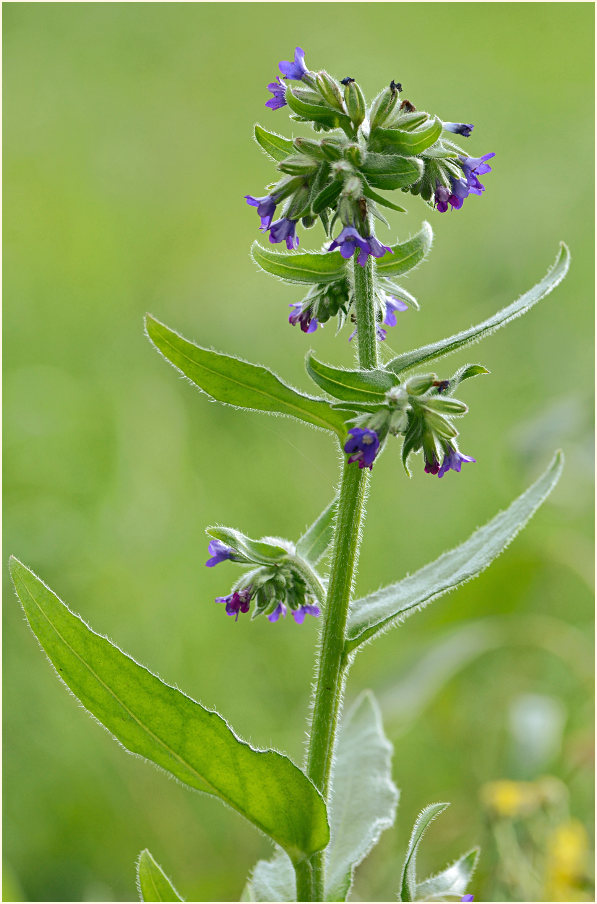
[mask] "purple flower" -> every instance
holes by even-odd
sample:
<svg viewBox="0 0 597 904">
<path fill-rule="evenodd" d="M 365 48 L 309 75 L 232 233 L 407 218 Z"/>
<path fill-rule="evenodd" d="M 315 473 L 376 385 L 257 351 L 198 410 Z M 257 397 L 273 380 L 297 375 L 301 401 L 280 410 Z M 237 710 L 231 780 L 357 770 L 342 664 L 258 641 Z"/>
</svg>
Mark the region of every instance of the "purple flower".
<svg viewBox="0 0 597 904">
<path fill-rule="evenodd" d="M 299 47 L 295 48 L 294 62 L 284 61 L 279 62 L 279 68 L 283 76 L 288 79 L 300 81 L 308 71 L 305 65 L 304 60 L 305 52 Z"/>
<path fill-rule="evenodd" d="M 478 158 L 460 156 L 459 160 L 464 176 L 463 180 L 450 177 L 451 187 L 448 188 L 438 182 L 436 186 L 435 197 L 435 204 L 438 212 L 446 212 L 449 204 L 454 209 L 460 209 L 465 199 L 471 193 L 479 195 L 485 190 L 477 176 L 490 172 L 492 168 L 485 162 L 496 154 L 490 153 Z"/>
<path fill-rule="evenodd" d="M 265 106 L 273 110 L 278 109 L 286 105 L 285 94 L 286 88 L 279 76 L 275 81 L 268 84 L 268 89 L 273 95 L 273 97 L 266 101 Z"/>
<path fill-rule="evenodd" d="M 464 896 L 460 899 L 461 901 L 462 902 L 473 902 L 474 900 L 474 896 L 469 894 Z"/>
<path fill-rule="evenodd" d="M 473 124 L 458 123 L 448 122 L 443 122 L 443 128 L 448 131 L 466 137 L 470 136 L 474 128 Z"/>
<path fill-rule="evenodd" d="M 359 462 L 359 468 L 367 467 L 371 470 L 380 445 L 379 437 L 376 432 L 367 428 L 359 428 L 355 427 L 348 430 L 351 435 L 344 446 L 344 451 L 350 455 L 347 463 Z"/>
<path fill-rule="evenodd" d="M 237 622 L 239 612 L 245 613 L 249 611 L 250 603 L 252 596 L 251 588 L 247 587 L 239 591 L 235 591 L 231 594 L 225 597 L 219 597 L 214 600 L 218 603 L 224 603 L 226 608 L 226 614 L 230 616 L 234 615 Z"/>
<path fill-rule="evenodd" d="M 279 618 L 281 616 L 285 617 L 287 610 L 285 603 L 279 603 L 275 610 L 268 616 L 268 621 L 272 623 L 276 622 Z"/>
<path fill-rule="evenodd" d="M 303 624 L 306 613 L 315 617 L 320 616 L 321 612 L 320 608 L 316 605 L 310 605 L 306 604 L 293 611 L 292 609 L 292 616 L 297 624 Z"/>
<path fill-rule="evenodd" d="M 424 472 L 430 474 L 437 475 L 440 469 L 440 464 L 434 452 L 431 458 L 425 457 L 425 465 Z"/>
<path fill-rule="evenodd" d="M 209 555 L 211 556 L 205 564 L 208 567 L 212 567 L 224 561 L 232 558 L 234 554 L 234 550 L 226 545 L 222 542 L 216 539 L 211 541 L 208 546 Z"/>
<path fill-rule="evenodd" d="M 485 162 L 495 156 L 495 152 L 484 155 L 479 158 L 475 158 L 460 156 L 459 161 L 464 173 L 469 191 L 475 194 L 480 194 L 486 189 L 479 181 L 478 176 L 491 172 L 491 167 Z"/>
<path fill-rule="evenodd" d="M 289 322 L 293 325 L 299 324 L 301 329 L 305 333 L 310 333 L 314 332 L 319 324 L 318 320 L 312 314 L 312 310 L 310 306 L 304 309 L 301 302 L 288 305 L 294 310 L 289 317 Z"/>
<path fill-rule="evenodd" d="M 299 243 L 299 239 L 295 232 L 297 221 L 285 217 L 272 224 L 269 228 L 270 230 L 269 243 L 279 243 L 285 240 L 286 244 L 288 250 L 292 250 L 298 247 Z"/>
<path fill-rule="evenodd" d="M 385 315 L 383 321 L 384 324 L 392 327 L 397 325 L 396 312 L 402 312 L 408 310 L 408 306 L 406 303 L 394 296 L 386 294 L 384 299 L 385 303 Z"/>
<path fill-rule="evenodd" d="M 464 455 L 450 445 L 445 451 L 444 459 L 438 473 L 439 478 L 443 477 L 450 469 L 460 473 L 462 463 L 465 462 L 469 463 L 477 461 L 474 459 Z"/>
<path fill-rule="evenodd" d="M 257 208 L 257 212 L 261 219 L 260 229 L 263 232 L 270 228 L 278 201 L 277 195 L 269 195 L 259 198 L 247 195 L 245 198 L 248 204 Z"/>
<path fill-rule="evenodd" d="M 464 200 L 468 195 L 470 190 L 466 181 L 462 180 L 451 179 L 451 188 L 448 188 L 438 183 L 436 188 L 435 197 L 436 208 L 440 212 L 446 212 L 449 204 L 454 209 L 461 209 Z"/>
<path fill-rule="evenodd" d="M 380 258 L 387 252 L 393 253 L 389 246 L 384 246 L 373 236 L 363 237 L 354 226 L 345 226 L 337 238 L 334 240 L 327 250 L 332 251 L 339 247 L 341 255 L 348 260 L 356 251 L 357 247 L 359 251 L 357 260 L 360 265 L 364 267 L 367 261 L 369 255 Z"/>
</svg>

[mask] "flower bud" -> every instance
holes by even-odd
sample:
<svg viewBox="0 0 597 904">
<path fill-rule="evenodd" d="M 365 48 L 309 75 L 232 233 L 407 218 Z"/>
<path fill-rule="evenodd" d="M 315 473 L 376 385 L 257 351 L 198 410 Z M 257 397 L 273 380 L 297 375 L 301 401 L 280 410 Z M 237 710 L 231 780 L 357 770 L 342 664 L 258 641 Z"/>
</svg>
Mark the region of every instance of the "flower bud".
<svg viewBox="0 0 597 904">
<path fill-rule="evenodd" d="M 410 395 L 418 396 L 427 392 L 437 380 L 437 375 L 433 374 L 429 375 L 422 375 L 416 376 L 407 381 L 405 388 Z"/>
<path fill-rule="evenodd" d="M 364 161 L 364 155 L 362 150 L 357 144 L 350 144 L 345 147 L 344 151 L 344 155 L 353 165 L 357 167 L 361 166 Z"/>
<path fill-rule="evenodd" d="M 425 400 L 426 407 L 441 413 L 459 415 L 467 413 L 468 409 L 467 405 L 455 399 L 438 396 L 435 396 Z"/>
<path fill-rule="evenodd" d="M 355 127 L 358 128 L 364 120 L 366 115 L 366 106 L 363 94 L 358 84 L 354 81 L 350 81 L 345 87 L 344 92 L 344 98 L 347 111 Z"/>
<path fill-rule="evenodd" d="M 325 70 L 321 70 L 316 77 L 316 83 L 320 94 L 325 101 L 332 107 L 340 112 L 344 112 L 343 99 L 338 84 Z"/>
<path fill-rule="evenodd" d="M 384 125 L 393 111 L 399 99 L 399 93 L 397 88 L 390 86 L 382 91 L 373 102 L 370 113 L 370 121 L 371 131 Z"/>
<path fill-rule="evenodd" d="M 292 155 L 286 158 L 277 165 L 282 172 L 292 175 L 307 175 L 313 173 L 317 170 L 319 165 L 317 161 L 312 158 L 302 154 Z"/>
<path fill-rule="evenodd" d="M 426 427 L 439 437 L 452 438 L 458 436 L 458 430 L 452 424 L 439 414 L 426 407 L 423 410 L 425 423 Z"/>
<path fill-rule="evenodd" d="M 322 160 L 326 159 L 326 155 L 321 146 L 320 142 L 301 137 L 295 138 L 293 143 L 296 149 L 303 154 L 314 158 L 318 160 Z"/>
<path fill-rule="evenodd" d="M 342 148 L 336 142 L 329 138 L 323 138 L 320 144 L 321 150 L 326 158 L 331 161 L 336 161 L 341 159 L 342 155 Z"/>
<path fill-rule="evenodd" d="M 310 193 L 306 185 L 303 184 L 294 194 L 291 198 L 288 206 L 285 212 L 285 217 L 292 220 L 298 220 L 303 214 L 307 212 L 308 208 Z"/>
</svg>

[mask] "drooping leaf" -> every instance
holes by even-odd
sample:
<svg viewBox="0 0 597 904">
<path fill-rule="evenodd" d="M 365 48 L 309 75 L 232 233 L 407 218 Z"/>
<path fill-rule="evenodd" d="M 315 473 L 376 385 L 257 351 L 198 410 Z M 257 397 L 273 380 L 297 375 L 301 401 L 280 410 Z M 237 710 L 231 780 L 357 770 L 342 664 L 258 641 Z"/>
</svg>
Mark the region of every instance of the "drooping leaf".
<svg viewBox="0 0 597 904">
<path fill-rule="evenodd" d="M 399 793 L 391 778 L 392 746 L 384 734 L 379 708 L 371 692 L 363 692 L 344 718 L 340 730 L 333 769 L 332 796 L 329 806 L 331 840 L 326 852 L 326 901 L 345 901 L 352 884 L 354 871 L 378 841 L 382 832 L 393 825 Z"/>
<path fill-rule="evenodd" d="M 392 360 L 386 367 L 397 374 L 426 362 L 439 358 L 474 342 L 478 341 L 527 311 L 548 294 L 562 281 L 568 271 L 570 260 L 570 254 L 566 245 L 562 242 L 555 262 L 543 279 L 530 290 L 514 302 L 483 322 L 450 337 L 402 354 Z M 379 271 L 383 266 L 383 262 L 377 265 Z"/>
<path fill-rule="evenodd" d="M 461 897 L 466 894 L 467 888 L 477 864 L 480 852 L 478 848 L 474 848 L 438 874 L 417 883 L 415 901 L 442 901 L 447 897 Z"/>
<path fill-rule="evenodd" d="M 306 358 L 306 368 L 308 373 L 317 385 L 335 398 L 345 401 L 382 402 L 387 391 L 396 385 L 396 380 L 385 370 L 352 370 L 338 368 L 319 362 L 310 351 Z"/>
<path fill-rule="evenodd" d="M 172 883 L 152 856 L 147 848 L 140 852 L 136 867 L 138 889 L 141 902 L 175 902 L 184 900 L 175 889 Z"/>
<path fill-rule="evenodd" d="M 442 133 L 442 122 L 436 116 L 423 125 L 413 130 L 376 128 L 371 137 L 370 146 L 373 151 L 386 151 L 390 153 L 404 155 L 418 155 L 435 143 Z"/>
<path fill-rule="evenodd" d="M 377 274 L 382 277 L 395 277 L 408 272 L 418 266 L 427 256 L 431 248 L 433 236 L 432 228 L 428 222 L 424 221 L 419 232 L 405 242 L 391 246 L 393 254 L 386 254 L 377 264 Z"/>
<path fill-rule="evenodd" d="M 296 902 L 296 876 L 290 860 L 283 850 L 278 850 L 270 860 L 260 860 L 256 865 L 249 880 L 251 900 L 259 902 Z"/>
<path fill-rule="evenodd" d="M 363 192 L 366 197 L 380 205 L 398 212 L 407 212 L 406 209 L 390 201 L 384 197 L 378 194 L 365 183 L 363 186 Z"/>
<path fill-rule="evenodd" d="M 254 261 L 261 269 L 292 284 L 327 284 L 346 277 L 347 273 L 347 266 L 339 251 L 327 252 L 274 252 L 262 247 L 258 242 L 254 242 L 251 249 L 251 253 Z"/>
<path fill-rule="evenodd" d="M 288 555 L 289 550 L 279 545 L 262 540 L 253 540 L 236 529 L 219 526 L 211 526 L 206 528 L 206 533 L 212 537 L 221 541 L 242 555 L 249 561 L 265 565 L 274 564 Z"/>
<path fill-rule="evenodd" d="M 281 136 L 275 133 L 271 132 L 256 124 L 254 129 L 255 139 L 265 152 L 275 161 L 280 162 L 295 151 L 295 149 L 292 141 Z"/>
<path fill-rule="evenodd" d="M 293 417 L 321 428 L 333 431 L 342 439 L 346 432 L 341 414 L 333 410 L 327 401 L 306 395 L 289 386 L 267 368 L 249 363 L 237 358 L 200 347 L 190 342 L 147 314 L 146 321 L 147 335 L 165 358 L 210 397 L 229 405 Z"/>
<path fill-rule="evenodd" d="M 361 164 L 360 169 L 369 184 L 374 187 L 389 190 L 407 187 L 418 181 L 422 176 L 424 169 L 422 161 L 417 158 L 407 157 L 391 154 L 384 154 L 368 153 L 363 164 Z"/>
<path fill-rule="evenodd" d="M 61 678 L 87 710 L 100 721 L 126 749 L 154 763 L 190 787 L 219 798 L 235 809 L 286 850 L 293 861 L 299 861 L 326 846 L 329 838 L 325 805 L 319 793 L 299 768 L 286 757 L 274 750 L 257 750 L 238 738 L 219 714 L 206 708 L 152 674 L 104 637 L 93 632 L 80 617 L 72 613 L 44 583 L 18 560 L 10 558 L 10 570 L 16 590 L 31 628 Z"/>
<path fill-rule="evenodd" d="M 398 900 L 405 902 L 415 901 L 417 889 L 416 870 L 416 860 L 419 846 L 423 836 L 432 821 L 448 808 L 449 803 L 437 803 L 425 807 L 416 820 L 410 839 L 402 871 L 401 884 Z"/>
<path fill-rule="evenodd" d="M 373 636 L 399 622 L 420 608 L 481 573 L 510 543 L 539 507 L 557 483 L 563 467 L 563 455 L 558 451 L 546 472 L 507 508 L 473 533 L 469 539 L 411 575 L 352 603 L 349 613 L 347 633 L 347 649 L 352 650 Z"/>
<path fill-rule="evenodd" d="M 296 552 L 310 564 L 315 565 L 327 551 L 333 539 L 334 528 L 338 499 L 336 495 L 315 521 L 299 539 L 296 545 Z"/>
</svg>

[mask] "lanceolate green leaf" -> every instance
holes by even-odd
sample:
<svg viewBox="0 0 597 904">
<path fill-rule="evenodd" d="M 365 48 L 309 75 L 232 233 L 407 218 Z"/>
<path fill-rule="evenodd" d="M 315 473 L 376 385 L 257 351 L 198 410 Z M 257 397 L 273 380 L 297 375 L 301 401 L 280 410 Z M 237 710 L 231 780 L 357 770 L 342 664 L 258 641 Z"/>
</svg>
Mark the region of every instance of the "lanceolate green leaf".
<svg viewBox="0 0 597 904">
<path fill-rule="evenodd" d="M 527 311 L 548 294 L 562 281 L 568 271 L 570 260 L 570 254 L 566 245 L 561 243 L 559 253 L 553 266 L 539 283 L 513 303 L 481 323 L 448 338 L 400 355 L 391 361 L 386 367 L 397 374 L 426 362 L 430 361 L 451 353 L 473 342 L 478 341 Z M 378 266 L 378 272 L 383 266 L 382 262 Z"/>
<path fill-rule="evenodd" d="M 476 847 L 461 857 L 441 872 L 421 882 L 417 882 L 415 901 L 442 901 L 449 897 L 460 897 L 465 894 L 478 860 L 480 850 Z"/>
<path fill-rule="evenodd" d="M 273 133 L 256 124 L 254 131 L 255 137 L 258 143 L 267 154 L 273 159 L 279 162 L 283 160 L 295 151 L 292 141 L 285 138 L 275 133 Z"/>
<path fill-rule="evenodd" d="M 290 387 L 267 368 L 249 363 L 237 358 L 203 348 L 183 338 L 177 333 L 149 315 L 145 319 L 149 338 L 166 359 L 209 396 L 223 403 L 234 406 L 290 416 L 324 429 L 333 431 L 342 439 L 346 432 L 342 415 L 331 408 L 327 401 L 306 395 Z"/>
<path fill-rule="evenodd" d="M 433 234 L 430 224 L 424 220 L 421 230 L 416 235 L 404 242 L 391 246 L 394 254 L 386 254 L 377 264 L 377 272 L 379 276 L 392 278 L 408 272 L 418 266 L 426 257 L 431 249 Z"/>
<path fill-rule="evenodd" d="M 320 214 L 326 207 L 333 205 L 340 194 L 343 186 L 340 181 L 333 181 L 320 191 L 316 196 L 311 204 L 311 208 L 314 215 Z"/>
<path fill-rule="evenodd" d="M 415 823 L 410 839 L 402 872 L 401 885 L 399 900 L 405 902 L 415 901 L 416 897 L 417 884 L 416 875 L 416 860 L 419 846 L 423 836 L 432 821 L 448 808 L 449 803 L 438 803 L 427 806 L 419 815 Z"/>
<path fill-rule="evenodd" d="M 332 501 L 323 511 L 316 520 L 298 540 L 296 546 L 296 553 L 307 561 L 310 565 L 315 565 L 328 549 L 332 541 L 338 500 L 338 495 Z"/>
<path fill-rule="evenodd" d="M 412 575 L 352 603 L 349 614 L 347 633 L 347 649 L 352 650 L 375 635 L 401 621 L 410 614 L 463 583 L 477 576 L 506 548 L 550 493 L 560 477 L 563 465 L 562 453 L 558 452 L 546 472 L 504 511 L 473 533 L 466 542 L 444 554 Z"/>
<path fill-rule="evenodd" d="M 207 709 L 176 689 L 166 684 L 106 639 L 92 631 L 79 616 L 73 614 L 41 580 L 15 558 L 10 559 L 10 568 L 15 587 L 30 626 L 60 677 L 89 712 L 96 717 L 126 749 L 153 762 L 192 788 L 219 798 L 235 809 L 285 849 L 295 863 L 326 846 L 329 837 L 325 805 L 319 793 L 298 767 L 286 757 L 272 750 L 257 750 L 238 738 L 219 714 Z"/>
<path fill-rule="evenodd" d="M 141 902 L 175 902 L 184 900 L 178 893 L 159 865 L 152 856 L 149 850 L 145 849 L 140 853 L 137 865 L 137 882 Z"/>
<path fill-rule="evenodd" d="M 251 251 L 253 259 L 261 269 L 290 283 L 309 284 L 326 284 L 346 277 L 347 273 L 346 263 L 338 251 L 320 253 L 314 252 L 276 252 L 266 249 L 254 241 Z"/>
<path fill-rule="evenodd" d="M 395 155 L 368 153 L 365 160 L 360 169 L 369 184 L 378 188 L 389 190 L 407 187 L 420 179 L 424 169 L 423 163 L 419 159 Z"/>
<path fill-rule="evenodd" d="M 442 131 L 442 122 L 436 117 L 425 124 L 413 130 L 376 128 L 372 135 L 370 145 L 373 150 L 386 150 L 390 153 L 405 155 L 415 155 L 420 154 L 436 142 Z"/>
<path fill-rule="evenodd" d="M 306 368 L 308 373 L 317 385 L 333 397 L 343 401 L 372 402 L 383 402 L 386 392 L 398 382 L 386 371 L 380 370 L 352 370 L 336 368 L 320 362 L 309 352 L 306 358 Z"/>
<path fill-rule="evenodd" d="M 391 778 L 392 746 L 384 735 L 380 711 L 372 694 L 364 691 L 344 718 L 340 730 L 333 770 L 332 799 L 329 807 L 331 839 L 326 852 L 326 901 L 345 901 L 352 884 L 354 871 L 378 841 L 382 832 L 393 825 L 399 794 Z"/>
<path fill-rule="evenodd" d="M 318 122 L 333 128 L 343 128 L 348 134 L 352 134 L 352 123 L 347 115 L 334 110 L 329 107 L 304 101 L 297 93 L 287 86 L 286 91 L 286 101 L 291 110 L 299 116 L 308 121 Z"/>
</svg>

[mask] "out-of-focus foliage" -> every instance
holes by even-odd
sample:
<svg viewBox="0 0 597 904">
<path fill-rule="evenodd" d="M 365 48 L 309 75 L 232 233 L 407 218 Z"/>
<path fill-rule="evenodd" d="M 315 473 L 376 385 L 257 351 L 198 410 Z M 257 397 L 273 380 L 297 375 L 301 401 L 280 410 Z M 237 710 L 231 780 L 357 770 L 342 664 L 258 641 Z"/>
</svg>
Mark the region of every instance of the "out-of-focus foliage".
<svg viewBox="0 0 597 904">
<path fill-rule="evenodd" d="M 584 850 L 590 848 L 592 784 L 591 674 L 591 473 L 592 197 L 592 7 L 588 4 L 357 4 L 292 5 L 288 4 L 9 4 L 4 11 L 4 122 L 5 550 L 23 558 L 89 621 L 170 683 L 223 713 L 257 747 L 273 746 L 301 760 L 316 625 L 228 620 L 212 599 L 228 592 L 232 566 L 206 570 L 205 524 L 232 523 L 251 536 L 298 536 L 329 500 L 338 462 L 333 442 L 319 430 L 212 405 L 161 363 L 142 333 L 146 309 L 200 343 L 265 364 L 301 390 L 310 391 L 302 360 L 311 346 L 320 360 L 352 366 L 352 347 L 329 328 L 307 337 L 286 323 L 296 292 L 258 272 L 248 253 L 258 222 L 242 195 L 261 192 L 270 165 L 251 138 L 254 121 L 283 132 L 286 112 L 265 110 L 266 85 L 297 43 L 306 49 L 308 63 L 358 78 L 370 96 L 394 77 L 414 104 L 475 125 L 470 153 L 497 152 L 486 193 L 458 212 L 435 215 L 414 198 L 378 234 L 388 245 L 415 233 L 427 216 L 436 236 L 428 262 L 407 279 L 422 308 L 402 314 L 384 360 L 481 321 L 535 283 L 562 238 L 574 255 L 568 279 L 540 307 L 484 343 L 482 359 L 492 376 L 468 384 L 462 446 L 478 463 L 439 482 L 423 474 L 418 462 L 410 482 L 390 452 L 376 464 L 357 590 L 360 596 L 413 570 L 464 539 L 532 482 L 561 445 L 568 459 L 560 485 L 529 527 L 489 571 L 363 651 L 350 676 L 348 701 L 370 686 L 380 699 L 388 736 L 396 746 L 393 775 L 402 792 L 396 825 L 357 873 L 355 895 L 384 901 L 396 893 L 399 865 L 416 815 L 429 800 L 452 800 L 452 807 L 429 832 L 419 860 L 422 877 L 479 842 L 484 849 L 472 890 L 478 900 L 517 900 L 520 889 L 509 883 L 481 788 L 494 781 L 534 782 L 549 774 L 566 787 L 566 812 L 543 833 L 539 847 L 559 852 L 537 893 L 559 900 L 588 893 Z M 35 900 L 131 900 L 138 852 L 148 847 L 187 900 L 234 900 L 256 860 L 270 857 L 268 842 L 216 801 L 194 795 L 123 752 L 66 695 L 37 649 L 7 585 L 4 612 L 4 833 L 9 895 Z M 503 823 L 515 828 L 525 863 L 536 854 L 519 817 Z M 302 235 L 304 247 L 320 248 L 319 227 Z M 464 352 L 450 360 L 445 377 L 472 358 Z"/>
</svg>

